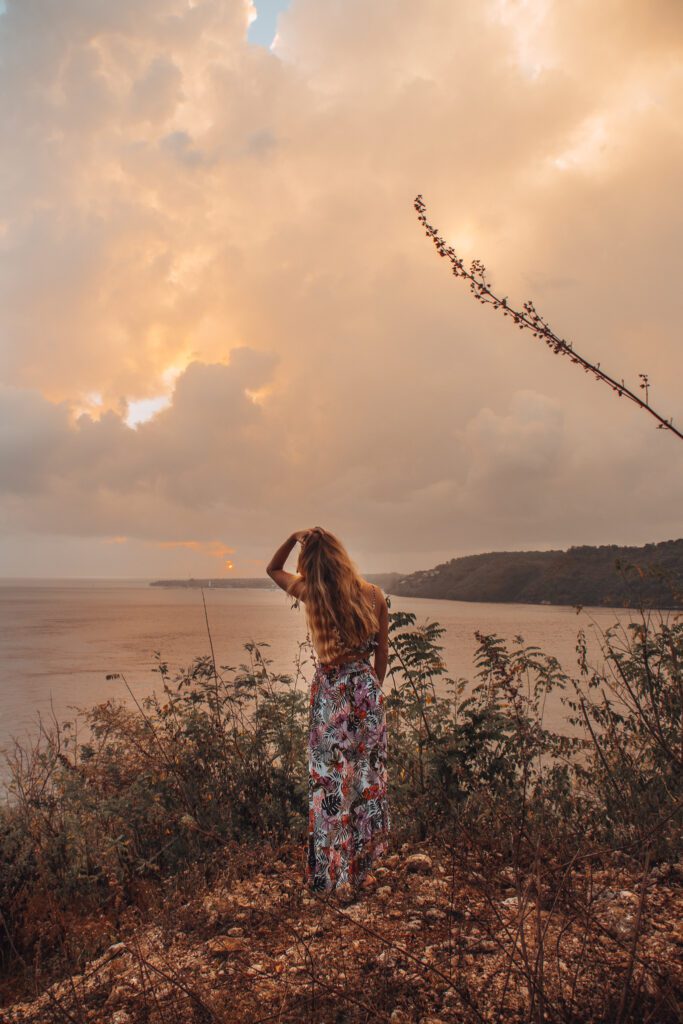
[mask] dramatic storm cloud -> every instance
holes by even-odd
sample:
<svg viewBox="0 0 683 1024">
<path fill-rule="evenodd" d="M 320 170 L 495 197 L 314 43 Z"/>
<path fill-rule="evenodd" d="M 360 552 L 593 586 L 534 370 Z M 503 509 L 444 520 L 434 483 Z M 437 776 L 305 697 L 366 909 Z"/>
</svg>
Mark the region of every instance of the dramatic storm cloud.
<svg viewBox="0 0 683 1024">
<path fill-rule="evenodd" d="M 464 259 L 483 259 L 494 287 L 516 304 L 530 297 L 559 334 L 633 387 L 649 372 L 652 404 L 683 423 L 680 328 L 683 6 L 676 0 L 484 0 L 475 4 L 459 0 L 294 0 L 279 15 L 273 46 L 254 45 L 254 7 L 246 0 L 6 0 L 0 23 L 0 511 L 3 571 L 10 575 L 259 574 L 275 546 L 292 530 L 320 523 L 340 534 L 363 570 L 412 570 L 464 552 L 593 543 L 640 543 L 682 535 L 683 445 L 632 405 L 471 297 L 420 231 L 411 202 L 424 193 L 432 219 Z"/>
</svg>

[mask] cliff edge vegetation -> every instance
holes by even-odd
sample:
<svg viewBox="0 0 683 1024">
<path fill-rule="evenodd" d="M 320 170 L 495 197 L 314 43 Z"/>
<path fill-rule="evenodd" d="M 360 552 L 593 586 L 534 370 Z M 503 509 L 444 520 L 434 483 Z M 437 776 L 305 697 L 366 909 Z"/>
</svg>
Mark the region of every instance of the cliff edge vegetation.
<svg viewBox="0 0 683 1024">
<path fill-rule="evenodd" d="M 601 661 L 590 663 L 584 631 L 578 630 L 575 669 L 523 641 L 477 632 L 474 680 L 451 679 L 443 659 L 442 627 L 403 611 L 390 613 L 390 660 L 384 687 L 388 732 L 392 849 L 376 871 L 376 887 L 348 905 L 304 888 L 302 871 L 308 824 L 307 737 L 311 648 L 302 643 L 291 674 L 273 672 L 265 643 L 248 643 L 244 665 L 222 667 L 207 653 L 176 673 L 158 656 L 160 691 L 128 706 L 111 699 L 81 713 L 78 719 L 44 726 L 32 746 L 9 751 L 12 800 L 0 809 L 0 1019 L 10 1024 L 232 1022 L 466 1022 L 679 1024 L 683 1002 L 681 947 L 683 784 L 683 615 L 639 609 L 629 622 L 601 632 Z M 566 732 L 547 729 L 543 714 L 551 691 L 562 699 L 569 727 Z"/>
</svg>

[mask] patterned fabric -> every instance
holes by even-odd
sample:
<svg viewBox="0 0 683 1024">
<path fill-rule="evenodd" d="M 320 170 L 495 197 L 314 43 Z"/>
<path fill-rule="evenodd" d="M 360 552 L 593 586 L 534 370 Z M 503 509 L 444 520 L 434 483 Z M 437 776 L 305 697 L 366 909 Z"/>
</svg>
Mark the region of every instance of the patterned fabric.
<svg viewBox="0 0 683 1024">
<path fill-rule="evenodd" d="M 375 860 L 387 850 L 391 824 L 387 795 L 387 730 L 383 706 L 384 698 L 380 682 L 366 655 L 335 665 L 317 664 L 311 687 L 309 726 L 309 830 L 306 863 L 306 882 L 313 891 L 331 890 L 345 882 L 356 888 L 369 872 Z M 374 636 L 366 647 L 369 652 L 378 644 Z"/>
</svg>

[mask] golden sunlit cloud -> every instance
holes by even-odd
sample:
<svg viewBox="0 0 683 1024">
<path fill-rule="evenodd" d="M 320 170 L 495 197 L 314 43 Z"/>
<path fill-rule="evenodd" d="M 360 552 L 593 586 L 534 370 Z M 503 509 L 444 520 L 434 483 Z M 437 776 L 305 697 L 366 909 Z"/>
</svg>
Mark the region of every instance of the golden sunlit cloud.
<svg viewBox="0 0 683 1024">
<path fill-rule="evenodd" d="M 161 395 L 155 397 L 128 402 L 128 411 L 124 421 L 131 427 L 134 427 L 141 423 L 147 422 L 160 411 L 171 404 L 171 397 L 167 395 Z"/>
<path fill-rule="evenodd" d="M 271 386 L 265 386 L 259 389 L 253 389 L 245 388 L 245 393 L 250 400 L 257 405 L 263 405 L 267 399 L 272 393 L 273 389 Z"/>
<path fill-rule="evenodd" d="M 178 378 L 185 370 L 194 357 L 196 359 L 196 353 L 188 353 L 185 357 L 166 367 L 162 370 L 160 375 L 162 380 L 168 389 L 172 390 Z"/>
<path fill-rule="evenodd" d="M 579 169 L 586 171 L 594 170 L 599 162 L 608 140 L 606 117 L 601 114 L 590 117 L 579 127 L 574 141 L 560 154 L 551 158 L 552 164 L 560 170 Z"/>
<path fill-rule="evenodd" d="M 85 394 L 77 400 L 70 403 L 70 412 L 69 417 L 72 424 L 81 416 L 85 415 L 94 421 L 98 421 L 104 412 L 106 411 L 103 402 L 103 398 L 100 392 L 93 391 Z"/>
<path fill-rule="evenodd" d="M 124 421 L 131 427 L 135 427 L 141 423 L 147 422 L 159 412 L 171 405 L 173 397 L 173 392 L 176 382 L 193 358 L 189 356 L 185 359 L 168 366 L 161 372 L 160 377 L 167 389 L 165 393 L 158 395 L 136 400 L 128 401 L 128 410 Z"/>
<path fill-rule="evenodd" d="M 338 533 L 368 570 L 423 568 L 461 553 L 577 543 L 641 543 L 680 534 L 683 467 L 667 438 L 521 332 L 477 305 L 432 252 L 414 217 L 413 198 L 422 192 L 434 223 L 467 263 L 476 257 L 510 301 L 532 299 L 554 328 L 628 383 L 649 371 L 658 406 L 680 422 L 682 361 L 675 290 L 661 281 L 680 277 L 680 43 L 683 19 L 681 0 L 461 0 L 375 0 L 372 5 L 325 0 L 292 0 L 280 14 L 272 47 L 249 45 L 255 7 L 247 0 L 10 1 L 0 21 L 0 124 L 3 159 L 0 208 L 0 513 L 13 566 L 36 564 L 32 537 L 56 534 L 77 538 L 99 563 L 101 538 L 117 538 L 105 553 L 142 574 L 201 565 L 258 575 L 284 535 L 317 521 Z M 214 538 L 230 535 L 240 556 L 220 541 L 181 540 L 155 549 L 157 538 Z M 73 572 L 88 574 L 88 554 Z"/>
<path fill-rule="evenodd" d="M 519 67 L 529 78 L 536 79 L 549 64 L 548 57 L 541 52 L 535 37 L 547 14 L 550 0 L 493 0 L 491 17 L 499 19 L 506 28 L 514 42 L 513 51 Z"/>
</svg>

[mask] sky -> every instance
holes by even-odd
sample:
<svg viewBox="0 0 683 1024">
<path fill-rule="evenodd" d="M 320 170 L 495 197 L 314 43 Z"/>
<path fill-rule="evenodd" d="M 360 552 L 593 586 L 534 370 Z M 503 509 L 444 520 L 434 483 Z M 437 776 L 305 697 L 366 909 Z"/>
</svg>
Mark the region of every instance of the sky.
<svg viewBox="0 0 683 1024">
<path fill-rule="evenodd" d="M 0 30 L 0 568 L 3 576 L 260 576 L 274 550 L 295 530 L 319 524 L 337 533 L 363 572 L 408 572 L 479 551 L 563 548 L 577 544 L 640 544 L 683 536 L 683 445 L 645 413 L 473 297 L 437 255 L 417 222 L 412 200 L 423 193 L 432 222 L 465 260 L 481 259 L 494 288 L 517 307 L 530 298 L 560 337 L 636 390 L 641 371 L 651 377 L 650 404 L 683 424 L 681 323 L 683 111 L 683 6 L 678 0 L 420 0 L 294 0 L 255 7 L 246 0 L 5 0 Z"/>
<path fill-rule="evenodd" d="M 279 14 L 289 7 L 290 0 L 258 0 L 254 5 L 256 14 L 249 26 L 247 34 L 248 41 L 253 44 L 270 47 L 275 39 Z"/>
</svg>

